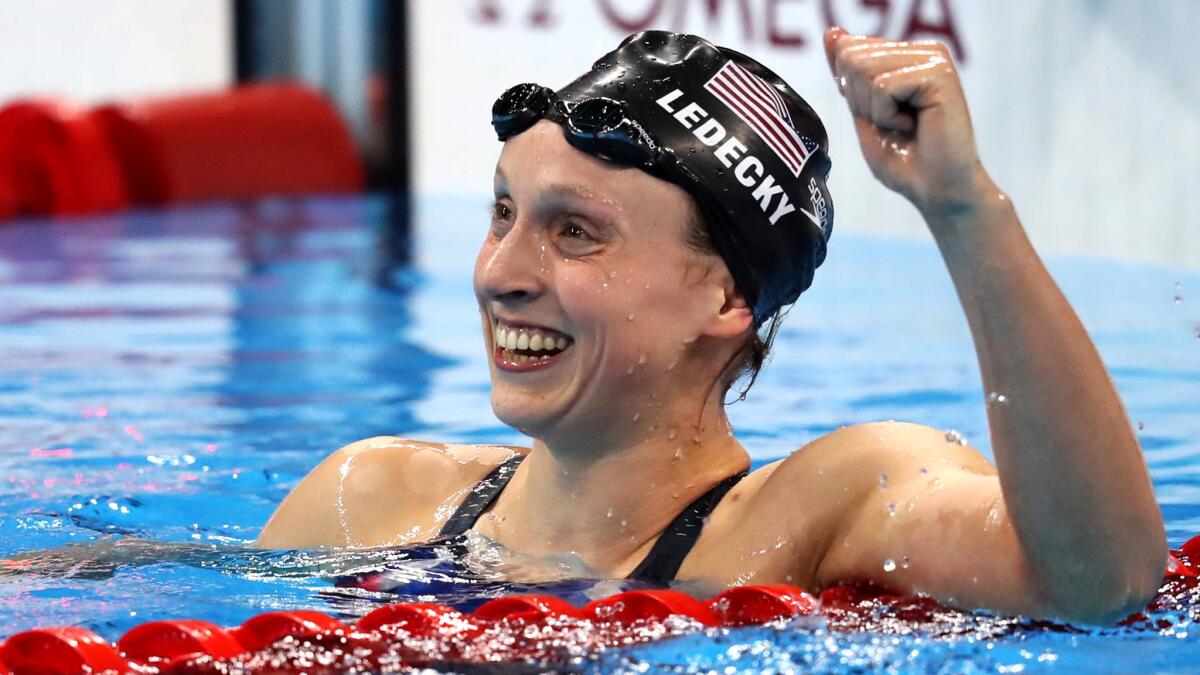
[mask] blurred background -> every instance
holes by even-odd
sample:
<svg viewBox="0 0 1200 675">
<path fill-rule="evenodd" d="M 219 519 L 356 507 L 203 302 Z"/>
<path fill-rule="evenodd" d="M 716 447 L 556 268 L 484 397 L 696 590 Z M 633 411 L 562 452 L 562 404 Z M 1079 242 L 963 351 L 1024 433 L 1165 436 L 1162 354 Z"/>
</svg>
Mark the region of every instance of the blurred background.
<svg viewBox="0 0 1200 675">
<path fill-rule="evenodd" d="M 832 24 L 895 38 L 944 40 L 960 66 L 984 163 L 1016 203 L 1028 231 L 1101 352 L 1145 450 L 1173 545 L 1200 532 L 1200 222 L 1193 200 L 1200 171 L 1200 84 L 1195 53 L 1200 2 L 1191 0 L 267 0 L 0 0 L 0 557 L 75 544 L 40 561 L 42 573 L 0 579 L 0 637 L 36 625 L 86 625 L 112 640 L 138 622 L 189 615 L 232 626 L 258 611 L 306 608 L 360 614 L 387 598 L 339 595 L 330 578 L 372 566 L 350 555 L 248 554 L 246 550 L 283 497 L 335 447 L 383 434 L 453 443 L 524 443 L 528 439 L 490 414 L 490 373 L 471 285 L 473 258 L 486 229 L 497 143 L 489 123 L 492 101 L 519 81 L 561 87 L 633 31 L 654 28 L 693 32 L 756 57 L 790 82 L 818 110 L 830 132 L 837 220 L 827 262 L 781 327 L 773 357 L 744 404 L 728 405 L 730 418 L 757 467 L 843 425 L 894 418 L 951 429 L 988 454 L 989 434 L 974 348 L 945 266 L 914 209 L 870 177 L 822 54 L 821 33 Z M 1185 671 L 1200 650 L 1178 651 L 1190 623 L 1150 641 L 1137 634 L 1096 651 L 1124 658 L 1129 670 Z M 983 648 L 967 639 L 956 652 L 924 651 L 929 672 L 978 658 Z M 119 538 L 207 547 L 180 559 L 175 548 L 126 548 Z M 1136 660 L 1150 652 L 1182 658 L 1159 667 Z M 863 661 L 878 664 L 873 640 Z"/>
<path fill-rule="evenodd" d="M 984 161 L 997 180 L 1013 196 L 1036 243 L 1044 253 L 1075 253 L 1200 268 L 1200 229 L 1190 200 L 1200 165 L 1200 83 L 1195 74 L 1194 26 L 1200 25 L 1200 3 L 1184 0 L 1138 3 L 1110 0 L 976 2 L 968 0 L 325 0 L 113 0 L 109 2 L 6 0 L 0 10 L 0 104 L 48 97 L 86 107 L 116 103 L 100 134 L 137 147 L 136 134 L 111 118 L 136 119 L 141 102 L 226 91 L 239 84 L 288 80 L 304 83 L 333 103 L 361 165 L 304 180 L 273 179 L 270 172 L 299 162 L 291 156 L 228 178 L 243 189 L 196 183 L 188 174 L 216 170 L 212 164 L 247 162 L 214 148 L 206 166 L 190 149 L 166 149 L 157 164 L 145 159 L 146 149 L 117 147 L 117 163 L 127 185 L 122 199 L 109 195 L 80 206 L 47 204 L 45 179 L 9 178 L 7 205 L 0 187 L 0 215 L 101 210 L 131 205 L 359 189 L 391 192 L 396 198 L 396 228 L 411 222 L 410 194 L 442 194 L 484 202 L 498 148 L 487 121 L 491 101 L 508 84 L 531 80 L 560 87 L 630 32 L 650 28 L 695 32 L 754 56 L 779 72 L 820 112 L 831 132 L 838 228 L 923 237 L 923 225 L 908 206 L 876 185 L 860 159 L 850 121 L 826 71 L 820 35 L 831 24 L 897 38 L 940 39 L 951 45 L 963 75 Z M 190 133 L 189 122 L 168 121 L 146 135 L 167 146 Z M 180 172 L 181 189 L 138 186 L 138 174 L 173 171 Z M 230 104 L 214 99 L 200 102 L 199 111 Z M 249 155 L 261 159 L 270 154 L 260 141 Z M 219 144 L 222 136 L 205 131 L 204 143 Z M 284 118 L 268 104 L 263 107 L 269 119 Z"/>
</svg>

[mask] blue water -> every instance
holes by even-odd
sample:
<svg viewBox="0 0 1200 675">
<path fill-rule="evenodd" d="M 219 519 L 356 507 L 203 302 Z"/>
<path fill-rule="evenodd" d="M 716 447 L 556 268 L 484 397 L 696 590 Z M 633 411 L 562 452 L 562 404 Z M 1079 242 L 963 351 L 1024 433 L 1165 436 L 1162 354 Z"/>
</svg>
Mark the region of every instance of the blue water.
<svg viewBox="0 0 1200 675">
<path fill-rule="evenodd" d="M 434 552 L 256 552 L 245 549 L 286 492 L 328 452 L 353 440 L 382 433 L 456 442 L 521 442 L 490 414 L 485 363 L 469 272 L 485 224 L 484 205 L 471 200 L 429 198 L 419 202 L 415 265 L 395 268 L 385 253 L 386 204 L 381 199 L 279 202 L 0 225 L 0 557 L 49 550 L 26 559 L 41 573 L 0 576 L 0 636 L 37 625 L 83 624 L 110 638 L 145 620 L 189 616 L 231 625 L 265 610 L 305 607 L 353 617 L 387 597 L 333 588 L 333 577 L 389 563 L 403 575 L 421 579 Z M 814 287 L 794 308 L 778 338 L 774 359 L 745 401 L 730 409 L 738 435 L 761 464 L 841 425 L 880 419 L 910 420 L 957 430 L 986 452 L 989 445 L 975 357 L 951 286 L 931 241 L 894 240 L 839 232 Z M 1137 425 L 1174 546 L 1200 530 L 1200 274 L 1097 260 L 1050 259 L 1049 266 L 1088 326 Z M 620 670 L 677 665 L 695 668 L 1004 672 L 1187 669 L 1200 655 L 1193 627 L 1181 622 L 1159 634 L 1089 631 L 1075 634 L 1029 631 L 995 639 L 831 633 L 810 621 L 778 629 L 754 628 L 718 636 L 697 635 L 604 654 L 596 667 Z M 440 600 L 466 602 L 512 589 L 494 579 L 457 580 Z"/>
</svg>

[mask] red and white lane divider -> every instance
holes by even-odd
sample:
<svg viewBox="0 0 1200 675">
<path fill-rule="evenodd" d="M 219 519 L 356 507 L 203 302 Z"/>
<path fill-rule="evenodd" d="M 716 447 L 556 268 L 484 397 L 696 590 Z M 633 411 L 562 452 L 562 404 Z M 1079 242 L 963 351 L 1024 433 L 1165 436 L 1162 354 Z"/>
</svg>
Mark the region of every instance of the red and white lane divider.
<svg viewBox="0 0 1200 675">
<path fill-rule="evenodd" d="M 84 627 L 37 628 L 11 636 L 0 647 L 0 673 L 51 675 L 76 673 L 213 673 L 233 671 L 238 672 L 293 672 L 279 666 L 297 653 L 330 652 L 330 658 L 347 657 L 355 661 L 305 672 L 336 672 L 345 665 L 393 669 L 445 661 L 496 662 L 544 656 L 547 646 L 559 650 L 572 645 L 590 650 L 711 627 L 757 624 L 812 613 L 818 601 L 803 590 L 783 585 L 733 587 L 709 601 L 701 601 L 674 590 L 641 590 L 625 592 L 579 607 L 551 595 L 519 595 L 493 599 L 468 614 L 435 603 L 405 603 L 379 607 L 350 626 L 315 610 L 263 613 L 230 630 L 196 618 L 147 622 L 127 631 L 114 646 Z"/>
<path fill-rule="evenodd" d="M 890 607 L 901 620 L 925 622 L 944 609 L 928 598 L 901 598 L 876 587 L 837 586 L 822 592 L 819 599 L 798 588 L 782 584 L 734 587 L 705 602 L 671 589 L 627 591 L 580 607 L 550 595 L 517 595 L 492 599 L 468 614 L 437 603 L 405 603 L 382 606 L 349 625 L 320 612 L 302 610 L 264 613 L 230 630 L 202 620 L 188 619 L 146 622 L 126 632 L 114 646 L 88 629 L 76 626 L 39 628 L 15 634 L 0 644 L 0 675 L 51 675 L 83 673 L 141 674 L 276 673 L 398 672 L 432 665 L 511 662 L 561 662 L 606 648 L 629 645 L 710 628 L 755 625 L 817 613 L 827 616 L 834 625 L 872 631 L 870 621 L 844 621 L 848 615 Z M 1200 597 L 1200 541 L 1199 535 L 1172 553 L 1163 584 L 1149 611 L 1177 608 Z M 1137 613 L 1122 622 L 1121 626 L 1154 628 L 1157 622 Z"/>
</svg>

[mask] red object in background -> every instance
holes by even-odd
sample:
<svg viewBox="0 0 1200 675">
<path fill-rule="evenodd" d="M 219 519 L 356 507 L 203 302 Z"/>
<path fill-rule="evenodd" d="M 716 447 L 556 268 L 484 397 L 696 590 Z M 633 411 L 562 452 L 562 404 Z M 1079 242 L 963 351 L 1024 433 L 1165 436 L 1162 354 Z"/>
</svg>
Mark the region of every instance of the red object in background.
<svg viewBox="0 0 1200 675">
<path fill-rule="evenodd" d="M 625 591 L 613 596 L 590 603 L 584 613 L 600 622 L 621 623 L 626 624 L 641 620 L 662 620 L 673 614 L 688 616 L 707 626 L 715 626 L 719 623 L 709 606 L 682 592 L 666 589 Z"/>
<path fill-rule="evenodd" d="M 5 161 L 0 158 L 0 220 L 10 219 L 17 214 L 17 200 L 11 172 L 3 162 Z M 4 149 L 0 147 L 0 153 Z"/>
<path fill-rule="evenodd" d="M 709 606 L 721 620 L 722 625 L 731 626 L 739 626 L 764 623 L 778 619 L 810 614 L 815 610 L 817 602 L 811 595 L 799 588 L 782 584 L 773 585 L 745 586 L 729 588 L 709 602 Z"/>
<path fill-rule="evenodd" d="M 320 612 L 308 610 L 297 610 L 285 612 L 273 612 L 256 616 L 246 621 L 238 628 L 229 632 L 246 650 L 253 651 L 262 649 L 286 637 L 306 637 L 339 630 L 347 630 L 346 626 L 334 618 Z"/>
<path fill-rule="evenodd" d="M 508 619 L 516 620 L 539 621 L 551 616 L 561 615 L 578 618 L 583 618 L 583 611 L 559 597 L 547 595 L 516 595 L 491 599 L 471 613 L 476 618 L 487 621 L 496 621 Z"/>
<path fill-rule="evenodd" d="M 91 113 L 68 102 L 52 100 L 27 100 L 11 104 L 0 110 L 0 180 L 0 218 L 25 213 L 36 215 L 74 215 L 116 210 L 127 205 L 127 194 L 124 181 L 105 130 Z"/>
<path fill-rule="evenodd" d="M 86 672 L 102 672 L 108 670 L 126 672 L 130 665 L 102 638 L 91 631 L 81 627 L 57 627 L 30 630 L 9 637 L 0 648 L 0 658 L 7 667 L 18 673 L 37 673 L 41 675 L 73 675 Z"/>
<path fill-rule="evenodd" d="M 133 202 L 158 205 L 211 200 L 248 199 L 266 196 L 356 192 L 363 190 L 363 168 L 349 133 L 333 106 L 314 90 L 295 84 L 247 85 L 224 92 L 107 105 L 96 111 L 113 145 Z"/>
<path fill-rule="evenodd" d="M 361 631 L 372 631 L 387 626 L 395 626 L 415 635 L 428 635 L 443 631 L 448 626 L 464 627 L 473 622 L 458 611 L 443 605 L 432 603 L 404 603 L 384 606 L 376 609 L 361 618 L 354 626 Z"/>
<path fill-rule="evenodd" d="M 1195 571 L 1197 567 L 1200 567 L 1200 534 L 1191 538 L 1180 547 L 1179 552 L 1179 557 L 1185 565 L 1187 565 Z"/>
<path fill-rule="evenodd" d="M 218 626 L 206 621 L 191 619 L 167 621 L 155 621 L 139 625 L 125 633 L 117 643 L 118 648 L 128 659 L 142 663 L 165 663 L 177 659 L 200 655 L 207 655 L 219 658 L 227 658 L 246 652 L 245 648 L 227 632 Z"/>
<path fill-rule="evenodd" d="M 1198 577 L 1197 572 L 1173 552 L 1169 553 L 1168 562 L 1165 573 L 1165 578 L 1178 577 Z"/>
</svg>

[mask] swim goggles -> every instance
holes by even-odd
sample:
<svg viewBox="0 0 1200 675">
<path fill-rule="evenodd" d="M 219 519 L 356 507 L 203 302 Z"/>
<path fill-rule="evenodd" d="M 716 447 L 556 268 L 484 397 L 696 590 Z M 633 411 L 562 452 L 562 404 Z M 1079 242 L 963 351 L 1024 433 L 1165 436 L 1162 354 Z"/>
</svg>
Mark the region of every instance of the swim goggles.
<svg viewBox="0 0 1200 675">
<path fill-rule="evenodd" d="M 649 170 L 662 170 L 666 154 L 643 127 L 628 114 L 622 102 L 606 97 L 595 97 L 576 102 L 563 101 L 552 89 L 537 84 L 525 83 L 508 88 L 495 102 L 492 109 L 492 124 L 501 142 L 524 131 L 541 119 L 549 119 L 563 126 L 565 139 L 575 148 L 608 160 Z"/>
</svg>

